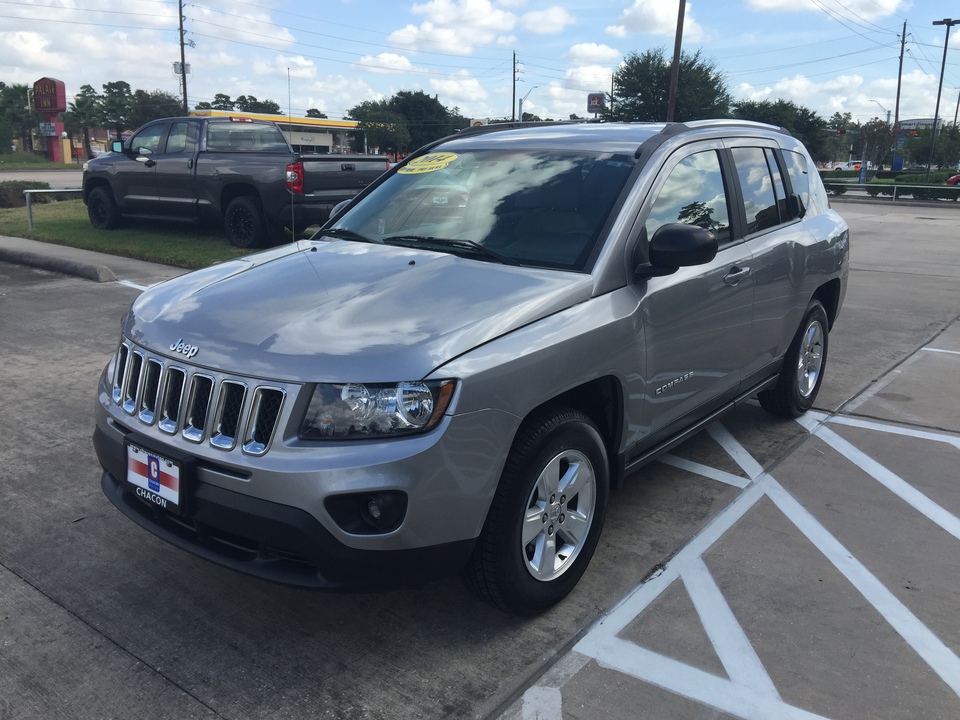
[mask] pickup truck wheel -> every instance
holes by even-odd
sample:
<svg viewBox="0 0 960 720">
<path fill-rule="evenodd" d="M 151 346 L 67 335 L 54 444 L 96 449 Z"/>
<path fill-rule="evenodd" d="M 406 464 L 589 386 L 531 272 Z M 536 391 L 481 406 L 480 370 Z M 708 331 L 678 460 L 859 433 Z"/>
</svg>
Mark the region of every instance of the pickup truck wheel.
<svg viewBox="0 0 960 720">
<path fill-rule="evenodd" d="M 250 248 L 261 247 L 266 243 L 267 235 L 266 227 L 261 203 L 258 198 L 247 196 L 241 196 L 233 199 L 227 206 L 224 216 L 224 223 L 227 236 L 231 244 L 240 248 Z"/>
<path fill-rule="evenodd" d="M 90 192 L 87 199 L 88 216 L 92 226 L 98 229 L 105 230 L 115 229 L 119 225 L 120 215 L 117 208 L 116 203 L 110 190 L 104 187 L 95 187 Z"/>
<path fill-rule="evenodd" d="M 808 307 L 803 320 L 785 356 L 778 383 L 774 386 L 759 393 L 758 398 L 762 407 L 770 413 L 787 418 L 797 418 L 812 407 L 821 386 L 827 358 L 828 342 L 828 319 L 822 304 L 814 299 Z"/>
<path fill-rule="evenodd" d="M 564 409 L 539 416 L 521 428 L 510 452 L 487 518 L 471 559 L 461 574 L 466 586 L 477 597 L 503 610 L 522 615 L 532 615 L 546 610 L 568 594 L 583 574 L 595 550 L 603 526 L 609 487 L 607 454 L 600 435 L 593 423 L 578 410 Z"/>
</svg>

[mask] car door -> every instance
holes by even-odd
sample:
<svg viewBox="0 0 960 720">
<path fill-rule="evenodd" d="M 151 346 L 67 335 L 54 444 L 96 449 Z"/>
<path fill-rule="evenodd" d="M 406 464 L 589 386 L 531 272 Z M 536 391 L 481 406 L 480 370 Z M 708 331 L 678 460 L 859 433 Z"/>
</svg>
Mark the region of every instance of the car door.
<svg viewBox="0 0 960 720">
<path fill-rule="evenodd" d="M 682 268 L 667 276 L 638 281 L 635 289 L 641 294 L 640 311 L 645 341 L 644 416 L 641 423 L 655 433 L 670 434 L 737 395 L 749 352 L 754 285 L 751 269 L 752 257 L 749 247 L 732 233 L 729 179 L 725 178 L 721 162 L 722 144 L 718 141 L 687 146 L 674 154 L 663 167 L 641 215 L 643 224 L 637 249 L 642 257 L 643 246 L 663 224 L 688 223 L 709 229 L 717 236 L 719 247 L 716 257 L 709 264 Z"/>
<path fill-rule="evenodd" d="M 147 125 L 141 129 L 127 142 L 123 153 L 114 166 L 116 175 L 114 183 L 116 194 L 125 210 L 137 212 L 149 212 L 157 201 L 157 190 L 155 172 L 157 155 L 167 126 L 167 122 L 155 122 Z"/>
<path fill-rule="evenodd" d="M 801 297 L 802 283 L 806 273 L 804 249 L 815 240 L 797 215 L 798 205 L 788 202 L 779 152 L 776 145 L 770 141 L 742 139 L 727 143 L 735 170 L 744 238 L 752 256 L 752 273 L 755 289 L 749 362 L 745 370 L 745 383 L 751 385 L 761 382 L 777 370 L 779 361 L 793 336 L 809 298 Z"/>
<path fill-rule="evenodd" d="M 194 166 L 199 139 L 199 122 L 184 120 L 171 121 L 163 146 L 163 152 L 156 157 L 155 175 L 157 190 L 157 210 L 162 213 L 182 217 L 194 216 L 197 211 L 196 206 L 195 177 Z"/>
</svg>

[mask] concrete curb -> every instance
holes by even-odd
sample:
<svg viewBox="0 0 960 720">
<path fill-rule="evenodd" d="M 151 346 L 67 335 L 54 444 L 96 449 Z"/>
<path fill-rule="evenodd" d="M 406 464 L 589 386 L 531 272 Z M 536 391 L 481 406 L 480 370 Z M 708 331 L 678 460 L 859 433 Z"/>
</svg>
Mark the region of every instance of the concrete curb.
<svg viewBox="0 0 960 720">
<path fill-rule="evenodd" d="M 117 281 L 116 275 L 106 266 L 80 262 L 14 249 L 0 247 L 0 260 L 22 265 L 30 266 L 79 277 L 100 283 Z"/>
</svg>

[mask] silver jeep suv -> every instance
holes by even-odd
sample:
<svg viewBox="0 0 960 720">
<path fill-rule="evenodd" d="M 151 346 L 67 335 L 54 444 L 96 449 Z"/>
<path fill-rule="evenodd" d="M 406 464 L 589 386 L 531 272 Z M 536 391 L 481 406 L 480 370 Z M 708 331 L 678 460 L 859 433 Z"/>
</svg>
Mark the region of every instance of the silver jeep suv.
<svg viewBox="0 0 960 720">
<path fill-rule="evenodd" d="M 848 273 L 848 228 L 830 206 L 806 149 L 786 132 L 770 126 L 729 120 L 677 124 L 526 124 L 473 128 L 424 148 L 351 201 L 314 238 L 214 266 L 159 285 L 143 293 L 124 318 L 119 349 L 100 377 L 95 436 L 105 494 L 127 516 L 153 533 L 199 556 L 261 578 L 323 589 L 368 590 L 422 582 L 459 570 L 471 592 L 502 609 L 525 614 L 543 611 L 572 591 L 597 546 L 611 489 L 637 468 L 751 395 L 777 416 L 797 416 L 812 407 L 823 378 L 830 330 L 843 301 Z"/>
</svg>

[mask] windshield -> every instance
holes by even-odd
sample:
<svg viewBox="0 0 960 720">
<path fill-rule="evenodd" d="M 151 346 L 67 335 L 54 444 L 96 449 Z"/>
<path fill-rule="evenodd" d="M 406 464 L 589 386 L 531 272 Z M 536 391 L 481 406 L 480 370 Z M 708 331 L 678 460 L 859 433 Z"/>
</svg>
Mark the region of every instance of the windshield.
<svg viewBox="0 0 960 720">
<path fill-rule="evenodd" d="M 437 152 L 417 158 L 400 169 L 331 226 L 337 237 L 348 239 L 347 232 L 356 234 L 372 242 L 396 243 L 465 255 L 483 260 L 582 271 L 590 260 L 603 226 L 634 165 L 633 157 L 612 154 L 550 151 L 481 150 L 456 153 Z M 480 245 L 485 252 L 468 252 Z"/>
</svg>

